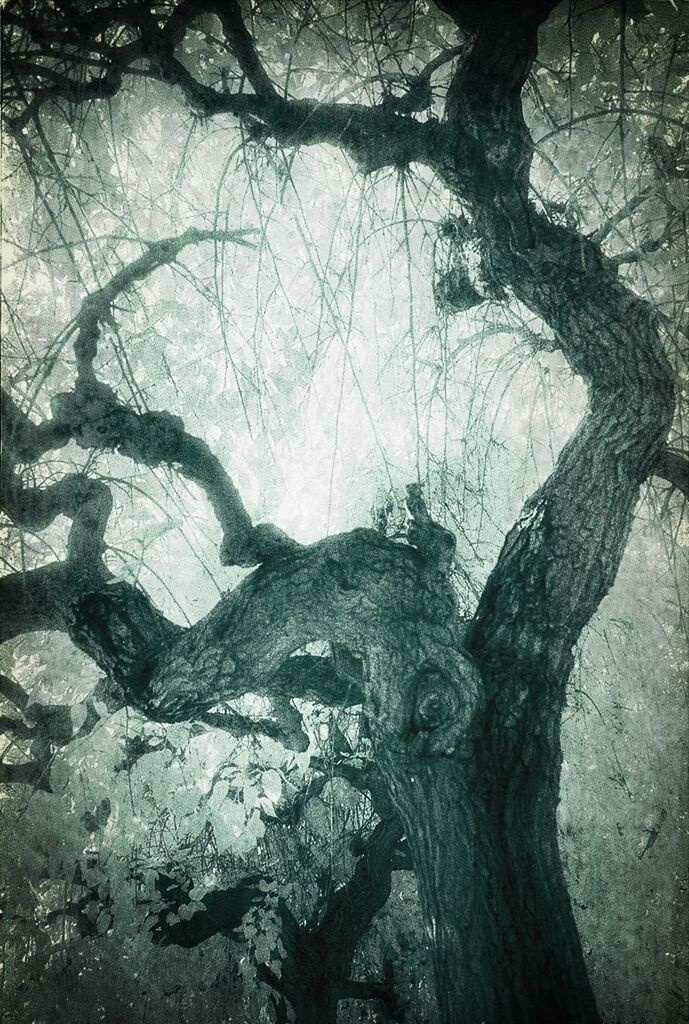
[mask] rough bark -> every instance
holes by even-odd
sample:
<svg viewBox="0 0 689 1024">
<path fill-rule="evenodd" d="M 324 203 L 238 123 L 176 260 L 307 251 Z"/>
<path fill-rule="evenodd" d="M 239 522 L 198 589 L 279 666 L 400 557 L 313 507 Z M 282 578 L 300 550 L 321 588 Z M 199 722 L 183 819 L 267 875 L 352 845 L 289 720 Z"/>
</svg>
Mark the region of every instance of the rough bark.
<svg viewBox="0 0 689 1024">
<path fill-rule="evenodd" d="M 69 564 L 30 573 L 31 601 L 23 597 L 17 580 L 4 588 L 20 604 L 12 628 L 40 628 L 36 622 L 72 622 L 72 637 L 115 676 L 128 698 L 154 717 L 175 719 L 205 713 L 214 703 L 256 688 L 283 694 L 294 674 L 287 658 L 309 641 L 327 639 L 359 655 L 364 667 L 361 689 L 378 762 L 410 845 L 431 943 L 443 1024 L 534 1024 L 543 1020 L 588 1024 L 597 1020 L 560 863 L 555 820 L 561 759 L 559 731 L 574 643 L 615 580 L 642 483 L 659 470 L 686 494 L 685 465 L 668 456 L 664 447 L 674 407 L 673 380 L 651 307 L 624 287 L 595 237 L 586 238 L 551 222 L 530 204 L 528 186 L 533 146 L 521 111 L 521 91 L 537 52 L 538 28 L 555 3 L 505 4 L 495 0 L 440 3 L 465 34 L 443 121 L 419 121 L 398 105 L 383 102 L 373 107 L 281 98 L 235 5 L 182 0 L 162 25 L 142 6 L 127 6 L 126 19 L 137 36 L 131 53 L 104 53 L 107 69 L 92 89 L 108 89 L 133 59 L 144 62 L 147 74 L 180 88 L 187 101 L 206 116 L 231 114 L 243 119 L 254 139 L 270 137 L 287 146 L 327 143 L 345 150 L 363 171 L 424 161 L 464 205 L 495 288 L 510 292 L 551 326 L 571 368 L 588 386 L 588 412 L 545 484 L 529 500 L 507 539 L 468 628 L 458 619 L 446 573 L 452 548 L 428 518 L 416 492 L 410 494 L 410 544 L 392 544 L 368 530 L 327 539 L 301 551 L 283 543 L 248 552 L 264 564 L 198 624 L 177 636 L 141 636 L 128 613 L 120 629 L 106 587 L 90 598 Z M 226 41 L 254 92 L 219 92 L 197 81 L 174 53 L 196 15 L 211 11 L 220 15 Z M 30 116 L 57 95 L 70 96 L 70 81 L 45 84 L 38 63 L 26 73 L 31 86 Z M 47 51 L 92 33 L 67 11 L 50 28 Z M 334 1016 L 329 1000 L 317 1009 L 319 1023 Z M 332 678 L 319 691 L 332 701 Z M 10 4 L 10 25 L 22 22 Z M 165 630 L 150 608 L 144 613 Z"/>
</svg>

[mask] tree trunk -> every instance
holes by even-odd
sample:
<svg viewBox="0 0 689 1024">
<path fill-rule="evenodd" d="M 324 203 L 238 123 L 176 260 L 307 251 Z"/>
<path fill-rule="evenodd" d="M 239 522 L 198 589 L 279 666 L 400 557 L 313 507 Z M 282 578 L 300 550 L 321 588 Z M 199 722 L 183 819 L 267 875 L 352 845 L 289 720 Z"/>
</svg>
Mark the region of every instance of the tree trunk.
<svg viewBox="0 0 689 1024">
<path fill-rule="evenodd" d="M 419 884 L 420 898 L 431 945 L 442 1024 L 537 1024 L 542 1021 L 589 1024 L 598 1020 L 565 883 L 557 840 L 556 809 L 559 796 L 560 751 L 555 728 L 533 748 L 527 762 L 494 743 L 489 711 L 481 711 L 482 730 L 449 754 L 425 750 L 415 754 L 388 739 L 379 744 L 380 763 L 405 829 Z"/>
</svg>

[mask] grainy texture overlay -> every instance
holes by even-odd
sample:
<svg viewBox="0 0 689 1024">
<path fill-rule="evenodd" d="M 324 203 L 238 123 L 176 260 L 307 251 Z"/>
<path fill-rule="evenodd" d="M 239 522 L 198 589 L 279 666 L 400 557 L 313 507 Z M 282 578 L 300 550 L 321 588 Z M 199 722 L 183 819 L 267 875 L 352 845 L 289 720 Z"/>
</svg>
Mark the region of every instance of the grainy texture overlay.
<svg viewBox="0 0 689 1024">
<path fill-rule="evenodd" d="M 687 1019 L 687 526 L 686 383 L 689 222 L 689 7 L 681 0 L 416 0 L 313 3 L 309 0 L 7 0 L 2 9 L 4 219 L 0 631 L 0 1018 L 3 1024 L 185 1024 L 340 1024 L 385 1020 L 418 1024 L 670 1024 Z"/>
</svg>

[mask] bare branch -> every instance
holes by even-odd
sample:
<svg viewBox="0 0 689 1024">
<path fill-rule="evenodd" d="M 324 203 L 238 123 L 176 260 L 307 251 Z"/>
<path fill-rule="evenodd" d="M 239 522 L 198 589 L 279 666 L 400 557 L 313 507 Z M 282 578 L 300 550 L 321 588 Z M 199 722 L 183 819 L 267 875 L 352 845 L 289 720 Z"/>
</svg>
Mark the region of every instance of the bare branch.
<svg viewBox="0 0 689 1024">
<path fill-rule="evenodd" d="M 171 263 L 186 246 L 210 240 L 249 245 L 249 231 L 204 231 L 191 228 L 179 236 L 147 244 L 147 251 L 114 275 L 107 285 L 85 298 L 75 322 L 78 329 L 75 345 L 78 374 L 74 391 L 52 397 L 53 420 L 39 426 L 33 425 L 4 391 L 1 410 L 7 421 L 12 457 L 4 462 L 3 507 L 16 522 L 30 529 L 42 529 L 60 513 L 73 516 L 89 494 L 92 506 L 88 521 L 94 528 L 93 539 L 81 528 L 72 531 L 69 542 L 79 548 L 101 544 L 109 510 L 102 485 L 79 476 L 66 479 L 51 488 L 24 490 L 12 474 L 12 465 L 22 456 L 35 455 L 72 438 L 82 447 L 115 450 L 147 466 L 176 465 L 184 475 L 205 491 L 224 533 L 219 556 L 223 564 L 249 566 L 297 546 L 277 528 L 266 523 L 254 527 L 233 483 L 205 442 L 185 432 L 183 420 L 164 411 L 139 414 L 120 403 L 113 390 L 96 379 L 93 367 L 102 323 L 112 323 L 112 303 L 126 289 L 164 265 Z"/>
<path fill-rule="evenodd" d="M 689 460 L 682 452 L 666 447 L 661 453 L 653 470 L 654 475 L 664 479 L 683 494 L 685 498 L 689 499 Z"/>
<path fill-rule="evenodd" d="M 277 97 L 277 93 L 258 56 L 253 39 L 245 26 L 237 0 L 230 0 L 225 3 L 209 3 L 206 8 L 214 11 L 220 18 L 225 36 L 236 59 L 257 95 L 273 98 Z"/>
<path fill-rule="evenodd" d="M 52 100 L 62 99 L 75 103 L 82 103 L 91 100 L 106 99 L 115 96 L 121 88 L 126 65 L 118 63 L 106 69 L 105 73 L 88 81 L 78 81 L 62 75 L 52 75 L 53 84 L 35 88 L 33 97 L 25 106 L 22 112 L 17 117 L 7 117 L 9 129 L 15 134 L 22 131 L 37 115 L 40 108 L 43 104 Z M 38 76 L 47 72 L 43 69 L 35 68 L 34 73 Z"/>
<path fill-rule="evenodd" d="M 20 719 L 5 715 L 0 715 L 0 734 L 10 734 L 18 739 L 26 740 L 33 738 L 35 734 L 33 728 Z"/>
<path fill-rule="evenodd" d="M 149 277 L 155 270 L 173 262 L 186 247 L 208 241 L 233 243 L 244 247 L 255 248 L 248 236 L 255 233 L 254 228 L 230 231 L 189 228 L 181 235 L 145 243 L 146 251 L 114 275 L 107 284 L 85 298 L 75 322 L 79 331 L 74 345 L 79 377 L 83 379 L 93 379 L 93 361 L 97 353 L 97 346 L 101 324 L 113 324 L 112 305 L 119 295 L 135 283 Z"/>
<path fill-rule="evenodd" d="M 591 240 L 600 244 L 606 239 L 613 230 L 626 221 L 630 220 L 635 210 L 639 208 L 652 194 L 653 191 L 651 187 L 647 187 L 633 197 L 620 209 L 605 222 L 594 232 L 589 236 Z"/>
</svg>

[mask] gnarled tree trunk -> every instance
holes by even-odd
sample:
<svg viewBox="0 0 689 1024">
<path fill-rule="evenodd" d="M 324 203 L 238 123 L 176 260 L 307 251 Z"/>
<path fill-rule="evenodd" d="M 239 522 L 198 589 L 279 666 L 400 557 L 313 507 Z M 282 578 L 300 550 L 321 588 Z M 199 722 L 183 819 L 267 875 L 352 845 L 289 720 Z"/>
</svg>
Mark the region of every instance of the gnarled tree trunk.
<svg viewBox="0 0 689 1024">
<path fill-rule="evenodd" d="M 265 71 L 237 4 L 200 0 L 176 5 L 164 24 L 144 5 L 127 5 L 127 26 L 133 38 L 87 95 L 111 95 L 132 64 L 175 86 L 206 116 L 229 114 L 248 120 L 254 138 L 270 136 L 286 147 L 326 143 L 343 148 L 364 171 L 418 161 L 430 166 L 466 209 L 496 294 L 509 291 L 550 326 L 571 367 L 588 385 L 589 410 L 549 478 L 527 503 L 504 545 L 470 624 L 459 621 L 447 573 L 452 548 L 448 536 L 430 521 L 417 492 L 410 493 L 410 544 L 396 544 L 361 529 L 302 549 L 267 527 L 253 527 L 231 482 L 203 443 L 186 435 L 180 420 L 165 414 L 136 415 L 95 379 L 93 364 L 99 328 L 119 290 L 167 261 L 200 234 L 155 246 L 82 306 L 76 349 L 78 378 L 74 391 L 55 403 L 53 422 L 36 428 L 8 401 L 4 405 L 16 450 L 8 468 L 5 505 L 18 522 L 44 524 L 65 510 L 74 520 L 68 561 L 0 581 L 0 594 L 13 602 L 4 637 L 34 628 L 70 628 L 75 641 L 109 672 L 129 700 L 157 719 L 185 719 L 256 688 L 283 701 L 306 691 L 330 704 L 351 694 L 352 682 L 302 659 L 299 679 L 289 656 L 310 641 L 327 640 L 359 655 L 365 671 L 354 687 L 363 699 L 376 757 L 410 845 L 433 954 L 442 1024 L 593 1024 L 597 1017 L 560 863 L 556 823 L 561 758 L 559 732 L 574 644 L 616 577 L 642 482 L 660 465 L 674 405 L 673 381 L 651 308 L 619 283 L 616 267 L 593 240 L 549 222 L 530 202 L 529 177 L 533 146 L 521 113 L 521 91 L 536 54 L 539 26 L 556 4 L 551 0 L 512 5 L 496 0 L 439 2 L 465 34 L 442 122 L 418 119 L 397 104 L 360 105 L 284 99 Z M 110 504 L 99 488 L 76 480 L 42 498 L 16 484 L 13 465 L 72 439 L 86 448 L 115 448 L 148 465 L 174 462 L 209 495 L 225 533 L 222 552 L 226 564 L 262 565 L 200 622 L 185 632 L 165 623 L 130 586 L 111 587 L 100 555 Z M 175 54 L 195 16 L 217 12 L 227 44 L 254 92 L 219 91 L 197 80 Z M 298 1005 L 301 1023 L 334 1021 L 335 998 Z M 22 130 L 43 101 L 60 94 L 60 83 L 36 94 L 16 126 Z M 293 997 L 298 1002 L 298 970 L 318 975 L 315 962 L 299 965 L 295 947 Z M 104 33 L 114 16 L 102 7 L 96 31 Z M 64 40 L 74 30 L 67 10 Z"/>
</svg>

